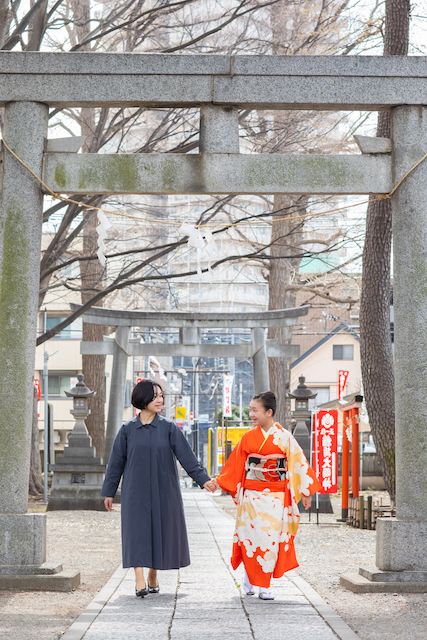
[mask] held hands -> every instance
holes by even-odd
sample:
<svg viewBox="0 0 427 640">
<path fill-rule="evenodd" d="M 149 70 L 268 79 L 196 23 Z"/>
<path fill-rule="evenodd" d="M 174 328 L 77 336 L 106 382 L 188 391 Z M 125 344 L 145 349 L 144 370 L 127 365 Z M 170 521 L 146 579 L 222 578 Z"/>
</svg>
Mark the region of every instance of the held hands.
<svg viewBox="0 0 427 640">
<path fill-rule="evenodd" d="M 204 488 L 213 493 L 214 492 L 218 489 L 220 488 L 218 483 L 215 478 L 212 478 L 212 479 L 206 482 L 203 486 Z"/>
<path fill-rule="evenodd" d="M 303 496 L 302 499 L 303 505 L 305 510 L 309 509 L 311 505 L 312 499 L 311 495 L 307 497 Z"/>
<path fill-rule="evenodd" d="M 106 497 L 104 501 L 105 508 L 110 512 L 115 510 L 112 505 L 113 505 L 113 498 L 111 497 Z"/>
</svg>

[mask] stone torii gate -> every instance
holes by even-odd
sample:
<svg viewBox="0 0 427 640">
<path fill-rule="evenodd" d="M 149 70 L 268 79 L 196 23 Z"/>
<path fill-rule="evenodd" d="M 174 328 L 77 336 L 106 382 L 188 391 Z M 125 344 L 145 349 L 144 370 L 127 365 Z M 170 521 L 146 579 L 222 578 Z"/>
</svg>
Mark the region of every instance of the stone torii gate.
<svg viewBox="0 0 427 640">
<path fill-rule="evenodd" d="M 113 355 L 113 363 L 111 379 L 104 462 L 108 461 L 115 436 L 122 421 L 125 392 L 126 367 L 128 356 L 166 356 L 238 358 L 251 358 L 253 363 L 254 385 L 255 393 L 261 393 L 269 389 L 268 357 L 282 357 L 291 358 L 298 357 L 300 349 L 299 345 L 291 345 L 279 344 L 277 339 L 266 339 L 266 329 L 273 327 L 282 327 L 295 325 L 299 317 L 308 313 L 309 306 L 255 313 L 199 313 L 128 311 L 93 307 L 83 315 L 84 322 L 116 327 L 116 339 L 105 338 L 104 342 L 81 342 L 81 353 L 87 355 Z M 251 341 L 244 344 L 233 345 L 201 343 L 201 332 L 202 328 L 251 328 Z M 155 343 L 141 344 L 140 340 L 129 339 L 131 327 L 179 328 L 180 343 Z M 72 303 L 72 312 L 81 307 Z"/>
<path fill-rule="evenodd" d="M 0 52 L 0 105 L 5 107 L 4 141 L 54 192 L 75 193 L 319 194 L 387 194 L 427 152 L 427 57 L 239 56 Z M 38 182 L 10 153 L 3 148 L 0 208 L 0 374 L 0 571 L 7 574 L 21 573 L 43 562 L 45 555 L 45 523 L 43 514 L 27 514 L 27 497 L 40 252 L 43 190 Z M 427 163 L 423 163 L 409 175 L 391 198 L 393 214 L 396 389 L 396 422 L 397 518 L 377 521 L 377 564 L 394 581 L 403 580 L 425 589 L 427 580 L 427 340 L 424 322 L 427 318 L 427 291 L 424 283 L 427 266 Z M 101 155 L 56 152 L 47 139 L 48 108 L 99 107 L 200 107 L 201 121 L 199 154 Z M 239 155 L 238 109 L 391 110 L 392 140 L 360 140 L 362 155 Z"/>
</svg>

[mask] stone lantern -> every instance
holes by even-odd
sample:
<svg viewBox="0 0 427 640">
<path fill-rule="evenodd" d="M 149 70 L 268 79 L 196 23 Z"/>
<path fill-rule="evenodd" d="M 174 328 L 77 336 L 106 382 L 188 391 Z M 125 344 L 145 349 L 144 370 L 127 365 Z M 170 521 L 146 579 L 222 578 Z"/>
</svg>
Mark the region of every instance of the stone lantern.
<svg viewBox="0 0 427 640">
<path fill-rule="evenodd" d="M 96 395 L 96 391 L 91 391 L 85 386 L 83 374 L 77 374 L 78 381 L 76 386 L 69 391 L 65 391 L 65 396 L 73 398 L 73 409 L 69 411 L 76 419 L 76 421 L 72 431 L 68 437 L 69 447 L 74 442 L 74 446 L 87 446 L 87 442 L 91 447 L 91 439 L 89 435 L 85 424 L 85 420 L 91 412 L 88 408 L 88 398 Z"/>
<path fill-rule="evenodd" d="M 295 425 L 293 431 L 294 436 L 303 450 L 308 461 L 310 462 L 312 432 L 311 427 L 311 410 L 309 410 L 309 400 L 314 398 L 318 395 L 305 385 L 305 377 L 300 375 L 298 388 L 288 394 L 288 398 L 295 399 L 295 408 L 292 414 Z M 329 494 L 319 494 L 318 499 L 319 513 L 333 513 L 332 507 Z M 312 504 L 311 511 L 315 510 L 314 504 Z M 305 511 L 301 507 L 299 511 Z"/>
<path fill-rule="evenodd" d="M 90 413 L 88 406 L 88 398 L 93 396 L 97 393 L 88 389 L 84 382 L 84 374 L 78 374 L 78 384 L 65 394 L 73 399 L 73 408 L 70 412 L 75 417 L 75 424 L 72 431 L 68 437 L 68 446 L 64 447 L 64 455 L 56 459 L 56 464 L 50 467 L 53 472 L 52 487 L 47 510 L 104 510 L 103 499 L 100 494 L 106 467 L 103 463 L 102 459 L 95 457 L 95 449 L 92 445 L 92 439 L 87 430 L 85 420 Z"/>
<path fill-rule="evenodd" d="M 288 393 L 288 397 L 295 400 L 295 409 L 292 413 L 292 415 L 296 424 L 293 430 L 293 434 L 303 449 L 308 461 L 310 458 L 311 420 L 311 412 L 309 409 L 309 400 L 314 399 L 317 395 L 317 393 L 313 393 L 305 384 L 305 376 L 299 376 L 299 385 L 293 392 Z"/>
</svg>

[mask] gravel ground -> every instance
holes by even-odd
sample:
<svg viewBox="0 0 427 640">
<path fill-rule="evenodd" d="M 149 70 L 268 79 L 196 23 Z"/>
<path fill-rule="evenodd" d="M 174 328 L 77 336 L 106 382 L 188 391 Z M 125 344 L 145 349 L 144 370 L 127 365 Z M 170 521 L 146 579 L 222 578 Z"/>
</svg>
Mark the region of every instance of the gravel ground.
<svg viewBox="0 0 427 640">
<path fill-rule="evenodd" d="M 339 586 L 340 574 L 358 571 L 359 566 L 375 566 L 375 531 L 361 530 L 355 529 L 343 524 L 325 524 L 336 519 L 331 515 L 320 515 L 320 526 L 309 522 L 308 514 L 302 514 L 301 523 L 295 543 L 297 557 L 300 565 L 296 572 L 313 586 L 316 590 L 357 634 L 364 640 L 427 640 L 427 594 L 355 594 Z M 230 515 L 235 515 L 236 509 L 230 496 L 219 496 L 214 498 Z M 336 498 L 332 501 L 335 513 L 340 513 L 340 500 Z"/>
<path fill-rule="evenodd" d="M 9 640 L 58 640 L 65 631 L 85 608 L 119 565 L 121 560 L 120 533 L 120 505 L 115 505 L 116 511 L 112 513 L 82 511 L 76 512 L 50 512 L 48 516 L 48 561 L 61 561 L 65 567 L 78 569 L 81 573 L 81 586 L 72 593 L 46 592 L 0 591 L 0 638 Z M 320 526 L 308 522 L 308 516 L 304 513 L 296 542 L 297 555 L 300 565 L 297 572 L 306 579 L 363 640 L 427 640 L 427 594 L 354 594 L 340 587 L 339 576 L 343 573 L 356 571 L 360 565 L 371 566 L 375 565 L 375 532 L 354 529 L 341 524 L 330 524 L 336 519 L 331 515 L 322 515 Z M 230 497 L 217 495 L 215 499 L 230 515 L 235 515 L 235 506 Z M 335 510 L 339 513 L 339 502 L 335 498 L 333 502 Z M 32 504 L 33 511 L 43 509 Z"/>
</svg>

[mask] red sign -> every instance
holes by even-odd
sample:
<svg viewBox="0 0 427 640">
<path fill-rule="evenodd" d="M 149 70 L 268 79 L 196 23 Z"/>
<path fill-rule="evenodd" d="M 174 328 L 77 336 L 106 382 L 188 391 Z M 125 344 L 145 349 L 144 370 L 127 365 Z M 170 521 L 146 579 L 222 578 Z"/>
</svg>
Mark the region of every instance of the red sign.
<svg viewBox="0 0 427 640">
<path fill-rule="evenodd" d="M 337 381 L 339 382 L 338 387 L 339 387 L 338 392 L 338 400 L 342 400 L 343 398 L 345 388 L 348 376 L 349 376 L 349 371 L 339 370 L 338 375 L 339 380 Z"/>
<path fill-rule="evenodd" d="M 40 382 L 38 379 L 34 379 L 34 383 L 37 389 L 37 396 L 38 400 L 41 400 L 41 389 Z"/>
<path fill-rule="evenodd" d="M 192 412 L 190 412 L 190 422 L 193 423 L 194 421 L 194 413 Z"/>
<path fill-rule="evenodd" d="M 313 468 L 322 486 L 321 494 L 332 493 L 338 492 L 338 448 L 337 444 L 338 426 L 338 410 L 330 410 L 328 411 L 319 411 L 314 415 L 313 432 L 314 439 L 313 446 Z"/>
</svg>

